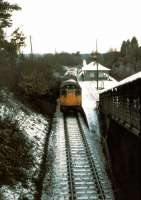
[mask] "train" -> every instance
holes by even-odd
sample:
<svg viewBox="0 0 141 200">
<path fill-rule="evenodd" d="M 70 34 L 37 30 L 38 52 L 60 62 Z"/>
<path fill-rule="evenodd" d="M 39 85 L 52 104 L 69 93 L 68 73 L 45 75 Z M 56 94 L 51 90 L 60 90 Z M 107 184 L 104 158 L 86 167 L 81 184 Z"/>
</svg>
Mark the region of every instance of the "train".
<svg viewBox="0 0 141 200">
<path fill-rule="evenodd" d="M 73 69 L 71 68 L 67 70 L 63 77 L 63 81 L 71 79 L 73 79 L 77 81 L 77 73 L 76 69 Z"/>
<path fill-rule="evenodd" d="M 77 74 L 72 70 L 68 70 L 64 75 L 60 88 L 60 93 L 59 97 L 60 105 L 60 109 L 61 111 L 74 110 L 81 110 L 82 104 L 82 90 L 80 85 L 77 79 Z"/>
</svg>

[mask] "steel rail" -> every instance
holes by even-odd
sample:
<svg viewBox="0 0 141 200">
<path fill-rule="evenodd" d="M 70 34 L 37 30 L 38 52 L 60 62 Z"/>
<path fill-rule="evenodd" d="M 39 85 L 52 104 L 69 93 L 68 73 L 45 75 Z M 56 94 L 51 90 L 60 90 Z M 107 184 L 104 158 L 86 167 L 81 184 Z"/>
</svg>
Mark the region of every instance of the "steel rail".
<svg viewBox="0 0 141 200">
<path fill-rule="evenodd" d="M 66 118 L 65 112 L 63 116 L 64 118 L 64 123 L 65 139 L 66 152 L 67 160 L 67 164 L 68 174 L 69 190 L 69 200 L 76 200 L 75 186 L 74 181 L 73 169 L 72 164 L 71 148 L 70 147 L 69 137 Z"/>
<path fill-rule="evenodd" d="M 94 161 L 92 157 L 90 149 L 86 138 L 84 132 L 80 121 L 79 118 L 78 114 L 76 112 L 77 121 L 80 129 L 80 133 L 83 141 L 83 143 L 85 147 L 86 152 L 89 162 L 91 169 L 94 179 L 94 181 L 97 187 L 97 189 L 101 199 L 104 200 L 105 200 L 105 196 L 101 183 L 99 179 L 99 177 Z"/>
</svg>

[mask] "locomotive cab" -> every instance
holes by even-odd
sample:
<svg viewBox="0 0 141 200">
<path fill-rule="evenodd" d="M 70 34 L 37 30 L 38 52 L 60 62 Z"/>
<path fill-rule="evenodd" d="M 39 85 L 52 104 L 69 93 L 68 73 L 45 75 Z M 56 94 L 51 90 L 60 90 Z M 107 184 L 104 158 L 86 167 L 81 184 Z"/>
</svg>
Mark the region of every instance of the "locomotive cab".
<svg viewBox="0 0 141 200">
<path fill-rule="evenodd" d="M 60 93 L 60 109 L 63 110 L 75 108 L 80 109 L 81 107 L 81 88 L 79 84 L 76 80 L 71 79 L 66 81 L 65 81 L 61 84 Z"/>
</svg>

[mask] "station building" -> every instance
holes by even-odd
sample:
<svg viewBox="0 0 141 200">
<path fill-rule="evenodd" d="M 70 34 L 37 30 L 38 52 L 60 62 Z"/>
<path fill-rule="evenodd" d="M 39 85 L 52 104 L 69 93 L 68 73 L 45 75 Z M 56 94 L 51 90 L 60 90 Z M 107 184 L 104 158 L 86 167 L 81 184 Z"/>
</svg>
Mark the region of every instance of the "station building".
<svg viewBox="0 0 141 200">
<path fill-rule="evenodd" d="M 98 76 L 98 80 L 107 80 L 109 79 L 109 75 L 110 69 L 107 68 L 101 65 L 100 63 L 92 62 L 88 64 L 85 63 L 87 62 L 83 62 L 83 65 L 81 73 L 82 80 L 88 81 L 93 80 L 95 80 L 96 82 Z"/>
</svg>

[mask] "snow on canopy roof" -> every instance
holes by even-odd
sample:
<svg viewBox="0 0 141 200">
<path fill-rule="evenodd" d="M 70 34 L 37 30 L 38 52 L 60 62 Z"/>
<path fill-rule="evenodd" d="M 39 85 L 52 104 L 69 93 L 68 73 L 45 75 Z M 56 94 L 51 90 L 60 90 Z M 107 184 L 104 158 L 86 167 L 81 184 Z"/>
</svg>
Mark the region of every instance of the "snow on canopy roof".
<svg viewBox="0 0 141 200">
<path fill-rule="evenodd" d="M 139 79 L 141 79 L 141 71 L 137 73 L 128 77 L 129 78 L 126 78 L 121 81 L 117 83 L 113 86 L 110 88 L 106 89 L 101 92 L 102 93 L 109 91 L 113 89 L 121 86 L 135 81 Z"/>
<path fill-rule="evenodd" d="M 96 62 L 92 62 L 90 63 L 87 65 L 86 65 L 83 67 L 82 68 L 83 71 L 97 71 L 97 63 Z M 109 71 L 111 70 L 107 68 L 98 63 L 98 71 Z"/>
</svg>

